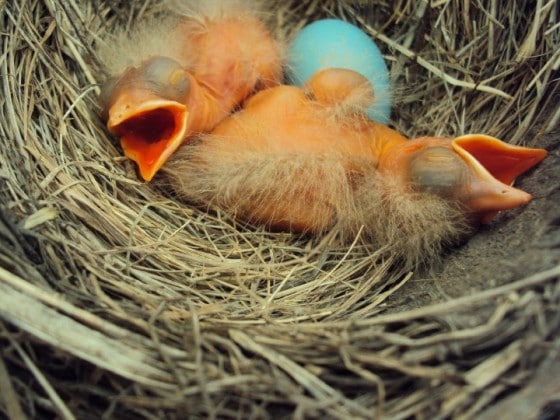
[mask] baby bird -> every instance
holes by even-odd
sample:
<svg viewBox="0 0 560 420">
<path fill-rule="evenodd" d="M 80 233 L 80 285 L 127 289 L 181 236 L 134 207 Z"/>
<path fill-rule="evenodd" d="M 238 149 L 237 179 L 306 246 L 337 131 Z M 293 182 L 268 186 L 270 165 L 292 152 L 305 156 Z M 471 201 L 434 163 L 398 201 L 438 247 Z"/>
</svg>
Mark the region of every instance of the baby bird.
<svg viewBox="0 0 560 420">
<path fill-rule="evenodd" d="M 546 156 L 546 151 L 510 145 L 486 135 L 469 135 L 453 138 L 426 137 L 410 140 L 388 127 L 370 120 L 365 113 L 374 96 L 371 86 L 363 76 L 350 70 L 328 69 L 317 73 L 301 88 L 282 85 L 263 90 L 246 101 L 243 109 L 225 119 L 209 134 L 201 136 L 177 150 L 164 169 L 164 183 L 171 186 L 183 200 L 205 206 L 217 206 L 239 219 L 275 230 L 320 234 L 336 228 L 348 239 L 360 232 L 373 243 L 388 247 L 410 266 L 429 261 L 438 255 L 445 246 L 456 242 L 480 223 L 489 221 L 498 212 L 527 203 L 531 198 L 530 194 L 510 186 L 516 177 L 535 165 Z"/>
<path fill-rule="evenodd" d="M 279 84 L 282 76 L 281 49 L 259 17 L 250 1 L 212 1 L 200 2 L 184 0 L 170 4 L 168 17 L 144 23 L 133 35 L 125 34 L 99 52 L 112 76 L 101 89 L 100 102 L 109 131 L 120 139 L 125 154 L 137 163 L 143 180 L 150 181 L 173 152 L 185 141 L 196 134 L 208 132 L 246 98 L 258 90 Z"/>
</svg>

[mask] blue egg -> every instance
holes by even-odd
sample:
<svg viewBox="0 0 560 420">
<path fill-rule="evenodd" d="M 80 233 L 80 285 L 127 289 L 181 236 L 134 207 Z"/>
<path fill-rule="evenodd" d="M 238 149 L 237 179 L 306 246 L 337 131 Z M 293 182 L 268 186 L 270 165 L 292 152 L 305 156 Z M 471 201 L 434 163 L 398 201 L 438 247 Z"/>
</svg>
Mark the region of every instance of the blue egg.
<svg viewBox="0 0 560 420">
<path fill-rule="evenodd" d="M 320 70 L 333 67 L 349 69 L 360 73 L 370 81 L 374 89 L 375 103 L 366 111 L 371 119 L 384 123 L 389 121 L 392 99 L 389 72 L 380 50 L 368 35 L 356 26 L 344 21 L 336 19 L 325 19 L 314 22 L 303 28 L 290 45 L 287 56 L 288 62 L 288 76 L 291 83 L 298 86 L 302 85 L 315 73 Z"/>
</svg>

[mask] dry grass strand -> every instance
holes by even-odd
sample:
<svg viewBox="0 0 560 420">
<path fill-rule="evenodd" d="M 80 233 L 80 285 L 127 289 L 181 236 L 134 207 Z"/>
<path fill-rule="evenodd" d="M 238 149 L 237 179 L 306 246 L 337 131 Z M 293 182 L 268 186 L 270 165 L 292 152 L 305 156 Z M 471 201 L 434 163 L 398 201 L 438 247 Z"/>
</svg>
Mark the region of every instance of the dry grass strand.
<svg viewBox="0 0 560 420">
<path fill-rule="evenodd" d="M 319 238 L 299 237 L 242 226 L 224 214 L 183 204 L 154 186 L 139 182 L 133 166 L 107 134 L 97 110 L 98 85 L 106 78 L 95 48 L 119 30 L 129 31 L 139 19 L 150 19 L 164 10 L 159 0 L 142 2 L 33 0 L 0 3 L 0 75 L 1 103 L 0 156 L 0 382 L 9 383 L 16 397 L 0 407 L 2 413 L 39 417 L 83 418 L 94 417 L 145 418 L 166 417 L 265 418 L 284 414 L 296 417 L 365 418 L 374 414 L 390 418 L 478 416 L 484 409 L 525 382 L 558 333 L 559 268 L 462 298 L 414 309 L 390 308 L 390 297 L 412 279 L 391 249 L 372 245 L 363 229 L 343 247 L 336 231 Z M 432 1 L 270 1 L 265 15 L 280 40 L 286 41 L 305 24 L 320 17 L 338 16 L 357 23 L 375 38 L 388 60 L 398 100 L 393 115 L 394 125 L 409 137 L 483 132 L 514 143 L 539 146 L 542 134 L 556 125 L 560 32 L 555 1 Z M 460 324 L 458 316 L 477 312 L 475 325 Z M 408 240 L 412 250 L 423 245 Z"/>
</svg>

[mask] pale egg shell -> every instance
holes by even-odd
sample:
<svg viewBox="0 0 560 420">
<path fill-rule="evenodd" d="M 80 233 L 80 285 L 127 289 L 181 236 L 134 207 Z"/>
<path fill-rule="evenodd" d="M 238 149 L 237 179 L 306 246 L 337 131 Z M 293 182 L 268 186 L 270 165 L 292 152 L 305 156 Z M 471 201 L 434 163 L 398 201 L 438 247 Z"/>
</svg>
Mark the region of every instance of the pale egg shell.
<svg viewBox="0 0 560 420">
<path fill-rule="evenodd" d="M 293 85 L 301 86 L 317 71 L 327 68 L 343 68 L 353 70 L 360 73 L 370 81 L 374 88 L 375 102 L 367 111 L 368 115 L 374 120 L 388 124 L 390 115 L 392 99 L 389 72 L 384 59 L 379 49 L 370 37 L 355 25 L 336 19 L 325 19 L 316 21 L 302 29 L 289 46 L 287 57 L 288 61 L 288 78 Z"/>
</svg>

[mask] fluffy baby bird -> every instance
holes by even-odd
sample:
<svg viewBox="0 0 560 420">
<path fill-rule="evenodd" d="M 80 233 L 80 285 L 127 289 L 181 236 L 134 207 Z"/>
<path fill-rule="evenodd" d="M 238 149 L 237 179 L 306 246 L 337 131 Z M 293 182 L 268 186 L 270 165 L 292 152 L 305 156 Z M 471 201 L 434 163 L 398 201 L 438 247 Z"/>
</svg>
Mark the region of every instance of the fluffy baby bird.
<svg viewBox="0 0 560 420">
<path fill-rule="evenodd" d="M 248 96 L 258 90 L 279 84 L 282 76 L 281 49 L 255 11 L 256 4 L 248 0 L 210 1 L 199 2 L 183 0 L 169 3 L 167 17 L 140 24 L 134 34 L 123 34 L 99 52 L 109 73 L 113 75 L 103 86 L 100 101 L 109 131 L 120 139 L 125 154 L 138 164 L 140 175 L 149 182 L 173 152 L 185 141 L 194 135 L 210 131 Z"/>
<path fill-rule="evenodd" d="M 348 239 L 360 232 L 376 245 L 390 247 L 409 267 L 432 260 L 446 245 L 454 243 L 482 222 L 487 222 L 498 212 L 527 203 L 531 198 L 530 194 L 510 186 L 516 177 L 541 161 L 547 155 L 545 150 L 513 146 L 486 135 L 468 135 L 455 138 L 426 137 L 410 140 L 386 126 L 370 120 L 364 112 L 375 98 L 371 86 L 363 76 L 350 70 L 329 69 L 317 72 L 304 87 L 278 86 L 261 91 L 247 101 L 243 109 L 225 119 L 209 134 L 201 136 L 178 150 L 163 169 L 165 185 L 172 187 L 183 200 L 205 206 L 217 206 L 241 220 L 279 230 L 317 234 L 337 229 Z"/>
</svg>

